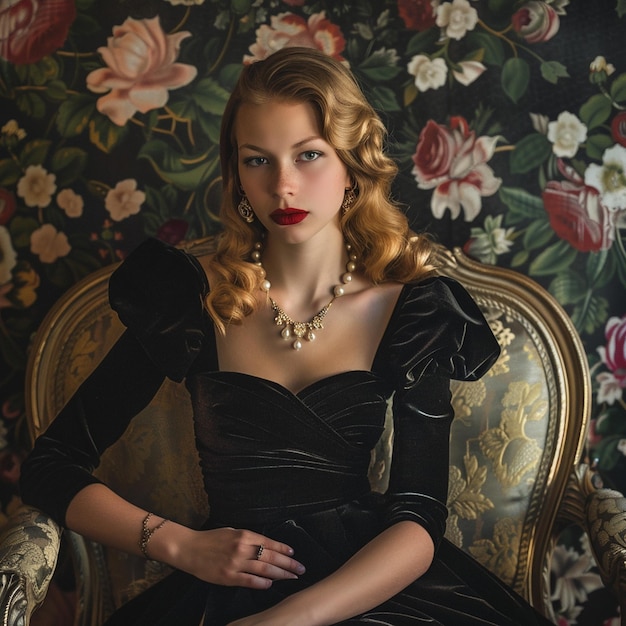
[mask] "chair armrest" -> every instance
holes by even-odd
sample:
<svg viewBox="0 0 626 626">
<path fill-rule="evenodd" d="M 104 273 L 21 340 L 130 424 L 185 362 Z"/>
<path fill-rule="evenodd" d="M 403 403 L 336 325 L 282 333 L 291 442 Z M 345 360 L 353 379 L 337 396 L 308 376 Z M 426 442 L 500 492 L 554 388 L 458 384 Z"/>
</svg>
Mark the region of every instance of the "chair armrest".
<svg viewBox="0 0 626 626">
<path fill-rule="evenodd" d="M 580 526 L 588 535 L 592 552 L 597 564 L 601 578 L 606 586 L 612 589 L 620 604 L 621 620 L 622 626 L 626 626 L 626 497 L 620 492 L 598 486 L 599 478 L 586 464 L 581 464 L 572 472 L 559 513 L 559 522 L 572 522 Z"/>
<path fill-rule="evenodd" d="M 46 515 L 31 507 L 21 506 L 9 519 L 0 536 L 0 626 L 28 626 L 32 613 L 44 600 L 51 579 L 55 569 L 60 545 L 61 531 L 60 527 Z"/>
</svg>

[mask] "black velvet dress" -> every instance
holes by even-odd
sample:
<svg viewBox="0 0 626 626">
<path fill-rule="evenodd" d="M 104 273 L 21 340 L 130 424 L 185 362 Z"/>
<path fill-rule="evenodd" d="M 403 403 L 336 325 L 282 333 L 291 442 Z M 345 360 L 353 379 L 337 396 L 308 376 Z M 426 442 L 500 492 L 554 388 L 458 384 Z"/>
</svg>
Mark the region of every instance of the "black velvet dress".
<svg viewBox="0 0 626 626">
<path fill-rule="evenodd" d="M 289 544 L 308 571 L 296 581 L 279 581 L 266 591 L 211 585 L 178 571 L 119 610 L 107 625 L 197 626 L 204 613 L 206 626 L 222 626 L 239 617 L 259 612 L 332 572 L 383 529 L 401 520 L 412 520 L 426 528 L 437 546 L 436 559 L 427 573 L 385 604 L 341 624 L 479 626 L 546 625 L 546 621 L 473 559 L 443 538 L 446 516 L 449 428 L 453 417 L 449 389 L 450 378 L 474 380 L 486 372 L 500 351 L 478 307 L 458 283 L 442 277 L 403 287 L 370 371 L 349 371 L 319 380 L 296 394 L 274 382 L 241 373 L 219 371 L 213 326 L 201 303 L 208 288 L 204 272 L 192 256 L 151 239 L 139 247 L 115 272 L 110 283 L 110 301 L 128 330 L 36 444 L 22 471 L 22 499 L 46 511 L 63 525 L 66 507 L 77 491 L 96 480 L 91 473 L 104 450 L 121 435 L 130 420 L 152 397 L 166 376 L 185 382 L 192 399 L 197 443 L 211 515 L 206 528 L 225 526 L 248 528 Z M 367 476 L 371 450 L 382 433 L 388 397 L 393 394 L 395 439 L 389 488 L 385 495 L 371 493 Z"/>
</svg>

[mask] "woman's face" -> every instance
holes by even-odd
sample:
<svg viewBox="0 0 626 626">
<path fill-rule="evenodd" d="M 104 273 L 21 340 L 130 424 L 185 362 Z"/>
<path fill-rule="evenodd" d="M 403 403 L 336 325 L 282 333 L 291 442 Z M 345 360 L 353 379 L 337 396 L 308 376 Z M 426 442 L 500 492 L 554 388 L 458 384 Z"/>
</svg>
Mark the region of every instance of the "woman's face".
<svg viewBox="0 0 626 626">
<path fill-rule="evenodd" d="M 261 105 L 243 104 L 238 111 L 235 124 L 235 133 L 238 150 L 238 166 L 239 180 L 257 217 L 267 230 L 270 237 L 277 235 L 289 243 L 301 243 L 329 228 L 339 229 L 339 212 L 346 188 L 350 186 L 350 179 L 346 168 L 331 145 L 320 136 L 320 129 L 312 106 L 307 103 L 269 102 Z"/>
</svg>

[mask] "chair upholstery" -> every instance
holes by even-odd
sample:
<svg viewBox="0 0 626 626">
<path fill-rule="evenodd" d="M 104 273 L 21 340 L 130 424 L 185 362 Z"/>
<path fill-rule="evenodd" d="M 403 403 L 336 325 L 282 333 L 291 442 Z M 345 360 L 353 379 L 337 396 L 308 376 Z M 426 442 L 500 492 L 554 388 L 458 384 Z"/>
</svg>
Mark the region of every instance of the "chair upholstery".
<svg viewBox="0 0 626 626">
<path fill-rule="evenodd" d="M 548 293 L 531 280 L 516 272 L 472 262 L 458 249 L 449 254 L 445 272 L 465 285 L 486 315 L 502 347 L 502 355 L 488 374 L 476 383 L 452 383 L 452 394 L 456 413 L 451 440 L 448 538 L 467 551 L 553 620 L 549 584 L 550 554 L 559 533 L 567 524 L 576 523 L 587 532 L 604 581 L 622 599 L 626 598 L 626 500 L 617 492 L 596 488 L 592 473 L 581 462 L 590 408 L 590 378 L 584 351 L 569 318 Z M 153 402 L 133 421 L 122 438 L 104 454 L 97 475 L 134 503 L 197 528 L 208 512 L 193 439 L 190 403 L 183 385 L 166 380 Z M 98 271 L 71 289 L 49 313 L 34 340 L 27 373 L 28 385 L 27 409 L 32 437 L 41 433 L 123 330 L 107 301 L 107 283 L 113 266 Z M 60 536 L 58 526 L 36 511 L 25 506 L 6 529 L 0 544 L 0 614 L 14 616 L 1 624 L 27 625 L 32 610 L 42 599 L 53 569 Z M 68 531 L 65 536 L 72 548 L 79 587 L 78 625 L 98 626 L 109 613 L 168 572 L 165 566 L 102 547 Z M 374 489 L 385 490 L 393 432 L 389 426 L 373 454 L 370 474 Z M 185 249 L 199 256 L 209 253 L 215 243 L 210 239 L 186 244 Z M 28 533 L 33 525 L 45 528 L 44 532 Z"/>
</svg>

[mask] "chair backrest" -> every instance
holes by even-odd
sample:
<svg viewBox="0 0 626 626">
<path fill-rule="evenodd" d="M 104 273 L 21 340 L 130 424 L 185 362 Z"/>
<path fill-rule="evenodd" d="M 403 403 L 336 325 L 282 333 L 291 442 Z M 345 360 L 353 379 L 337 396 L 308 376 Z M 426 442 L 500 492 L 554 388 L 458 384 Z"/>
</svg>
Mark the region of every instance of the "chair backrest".
<svg viewBox="0 0 626 626">
<path fill-rule="evenodd" d="M 585 354 L 572 323 L 554 299 L 536 283 L 519 273 L 470 261 L 460 250 L 453 250 L 444 273 L 458 280 L 469 290 L 485 314 L 504 349 L 500 358 L 486 377 L 474 383 L 453 383 L 452 390 L 456 413 L 451 440 L 448 538 L 470 553 L 547 615 L 552 615 L 549 593 L 549 559 L 554 521 L 568 478 L 581 455 L 590 411 L 590 379 Z M 136 418 L 122 438 L 105 453 L 96 474 L 134 503 L 191 526 L 199 526 L 209 512 L 194 448 L 190 405 L 184 386 L 166 381 L 149 407 Z M 107 303 L 107 283 L 114 265 L 94 273 L 66 293 L 46 317 L 34 340 L 27 373 L 27 410 L 32 437 L 41 433 L 122 332 L 122 327 Z M 167 572 L 162 566 L 97 546 L 69 532 L 78 571 L 81 614 L 77 623 L 97 626 L 106 615 Z M 385 489 L 393 431 L 389 428 L 373 455 L 370 475 L 374 489 Z M 185 245 L 188 251 L 201 257 L 215 247 L 211 239 Z"/>
</svg>

